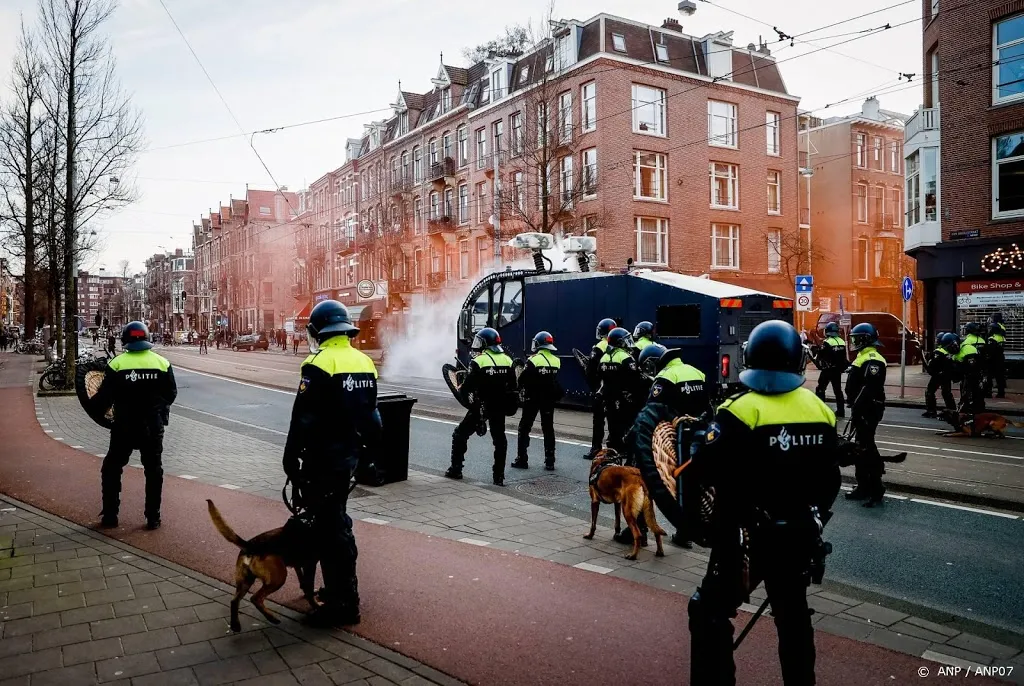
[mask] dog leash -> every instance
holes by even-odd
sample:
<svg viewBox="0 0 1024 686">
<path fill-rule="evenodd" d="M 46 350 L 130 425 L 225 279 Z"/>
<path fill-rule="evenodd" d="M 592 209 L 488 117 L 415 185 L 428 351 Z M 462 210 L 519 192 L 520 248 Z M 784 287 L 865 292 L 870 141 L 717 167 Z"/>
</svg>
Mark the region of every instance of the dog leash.
<svg viewBox="0 0 1024 686">
<path fill-rule="evenodd" d="M 294 506 L 292 499 L 289 498 L 287 493 L 288 487 L 292 483 L 291 478 L 287 476 L 285 484 L 282 489 L 282 499 L 288 510 L 295 516 L 300 516 L 298 515 L 306 509 Z M 358 483 L 355 477 L 352 475 L 348 490 L 348 494 L 352 493 Z"/>
</svg>

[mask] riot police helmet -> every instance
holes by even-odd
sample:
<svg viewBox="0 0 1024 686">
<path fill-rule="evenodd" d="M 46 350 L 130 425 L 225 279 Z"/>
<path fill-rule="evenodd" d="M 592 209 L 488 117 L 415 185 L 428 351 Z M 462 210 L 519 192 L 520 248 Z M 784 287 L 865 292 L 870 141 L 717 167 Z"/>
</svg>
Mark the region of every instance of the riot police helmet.
<svg viewBox="0 0 1024 686">
<path fill-rule="evenodd" d="M 317 304 L 310 313 L 309 320 L 306 328 L 312 351 L 317 345 L 334 336 L 340 335 L 355 336 L 360 330 L 352 324 L 348 309 L 340 302 L 333 300 L 326 300 Z"/>
<path fill-rule="evenodd" d="M 153 346 L 150 340 L 150 333 L 147 326 L 142 321 L 132 321 L 123 327 L 121 334 L 121 342 L 124 350 L 132 352 L 142 351 L 151 349 Z"/>
<path fill-rule="evenodd" d="M 477 332 L 472 343 L 471 348 L 472 352 L 478 354 L 486 350 L 498 353 L 502 352 L 501 345 L 501 338 L 498 332 L 494 329 L 490 327 L 486 327 Z"/>
<path fill-rule="evenodd" d="M 654 327 L 652 323 L 648 321 L 641 321 L 636 326 L 633 333 L 634 340 L 638 340 L 644 338 L 651 340 L 654 340 Z"/>
<path fill-rule="evenodd" d="M 863 322 L 853 327 L 850 332 L 851 347 L 854 351 L 858 351 L 868 347 L 880 347 L 880 343 L 877 330 L 873 325 L 867 322 Z"/>
<path fill-rule="evenodd" d="M 627 349 L 631 347 L 633 342 L 632 337 L 627 329 L 620 327 L 616 327 L 609 332 L 608 337 L 608 347 L 614 349 Z"/>
<path fill-rule="evenodd" d="M 935 339 L 935 344 L 937 348 L 943 345 L 944 338 L 947 332 L 941 331 L 937 331 Z"/>
<path fill-rule="evenodd" d="M 997 311 L 992 314 L 990 318 L 991 323 L 996 324 L 1003 324 L 1003 317 L 1002 313 Z"/>
<path fill-rule="evenodd" d="M 660 372 L 663 366 L 662 359 L 668 349 L 664 345 L 653 343 L 644 347 L 641 351 L 638 357 L 638 364 L 644 373 L 653 376 Z"/>
<path fill-rule="evenodd" d="M 767 394 L 777 394 L 790 392 L 802 386 L 804 379 L 804 350 L 800 335 L 792 325 L 781 320 L 769 320 L 757 325 L 752 331 L 743 349 L 744 367 L 739 376 L 740 382 L 752 390 Z"/>
<path fill-rule="evenodd" d="M 598 324 L 596 330 L 596 337 L 598 340 L 605 339 L 616 326 L 616 322 L 610 318 L 603 318 Z"/>
<path fill-rule="evenodd" d="M 942 346 L 950 353 L 955 353 L 959 351 L 960 345 L 960 338 L 956 333 L 948 332 L 943 335 L 942 342 Z"/>
<path fill-rule="evenodd" d="M 826 336 L 840 336 L 840 328 L 838 323 L 834 321 L 831 321 L 826 324 L 824 328 L 824 332 Z"/>
<path fill-rule="evenodd" d="M 981 328 L 977 322 L 972 322 L 966 323 L 964 331 L 966 335 L 980 335 L 981 332 Z"/>
<path fill-rule="evenodd" d="M 531 352 L 535 353 L 542 349 L 556 352 L 557 350 L 554 344 L 554 339 L 551 333 L 547 331 L 539 331 L 533 338 L 531 346 Z"/>
</svg>

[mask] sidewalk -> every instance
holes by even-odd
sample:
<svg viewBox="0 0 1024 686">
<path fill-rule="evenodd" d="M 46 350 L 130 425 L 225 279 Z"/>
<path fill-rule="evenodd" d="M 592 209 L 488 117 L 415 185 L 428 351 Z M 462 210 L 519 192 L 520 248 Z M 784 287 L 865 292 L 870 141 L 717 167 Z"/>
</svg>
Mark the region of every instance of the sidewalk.
<svg viewBox="0 0 1024 686">
<path fill-rule="evenodd" d="M 349 509 L 356 522 L 364 620 L 355 633 L 404 654 L 390 659 L 430 665 L 470 683 L 677 684 L 685 681 L 687 658 L 685 606 L 708 560 L 704 554 L 666 546 L 667 557 L 657 559 L 646 549 L 637 562 L 627 562 L 603 525 L 595 541 L 583 541 L 581 519 L 468 483 L 451 483 L 435 475 L 413 472 L 409 481 L 355 494 Z M 811 587 L 819 658 L 819 684 L 907 682 L 927 660 L 963 665 L 1024 664 L 1019 645 L 1010 647 L 963 631 L 966 627 L 938 616 L 929 619 Z M 243 537 L 279 525 L 286 515 L 281 502 L 245 493 L 250 487 L 233 480 L 205 483 L 200 479 L 176 477 L 168 459 L 163 528 L 155 533 L 141 531 L 142 470 L 126 469 L 122 526 L 114 535 L 120 541 L 228 581 L 235 553 L 212 529 L 205 512 L 205 499 L 211 497 Z M 32 419 L 31 397 L 24 388 L 0 391 L 0 433 L 13 439 L 0 447 L 0 486 L 17 497 L 79 522 L 92 524 L 96 517 L 98 459 L 47 437 Z M 774 627 L 765 620 L 758 624 L 738 655 L 740 683 L 779 683 Z M 306 610 L 293 580 L 277 596 L 290 608 Z M 630 651 L 622 650 L 623 635 L 648 637 Z M 745 622 L 754 608 L 745 605 L 736 623 Z M 262 451 L 250 455 L 252 464 L 263 464 Z M 82 484 L 81 488 L 60 490 L 54 484 Z M 442 677 L 419 670 L 440 684 Z"/>
</svg>

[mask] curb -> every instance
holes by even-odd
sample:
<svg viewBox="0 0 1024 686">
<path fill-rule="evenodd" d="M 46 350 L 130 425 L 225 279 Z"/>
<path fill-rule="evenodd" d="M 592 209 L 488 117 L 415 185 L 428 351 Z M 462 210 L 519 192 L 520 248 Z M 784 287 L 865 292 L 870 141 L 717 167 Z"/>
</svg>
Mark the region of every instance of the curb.
<svg viewBox="0 0 1024 686">
<path fill-rule="evenodd" d="M 926 406 L 923 401 L 914 401 L 905 399 L 901 400 L 891 400 L 887 398 L 885 402 L 886 407 L 892 407 L 908 409 L 917 409 L 924 410 Z M 1010 407 L 1006 408 L 998 407 L 990 407 L 985 411 L 994 412 L 1006 416 L 1012 416 L 1017 417 L 1024 416 L 1024 408 L 1020 407 Z M 825 403 L 836 404 L 835 398 L 826 396 Z"/>
<path fill-rule="evenodd" d="M 911 496 L 921 496 L 963 504 L 968 504 L 986 507 L 993 509 L 1024 514 L 1024 503 L 993 497 L 973 494 L 957 493 L 928 487 L 885 482 L 886 491 Z M 842 474 L 842 483 L 848 485 L 856 485 L 856 477 Z"/>
</svg>

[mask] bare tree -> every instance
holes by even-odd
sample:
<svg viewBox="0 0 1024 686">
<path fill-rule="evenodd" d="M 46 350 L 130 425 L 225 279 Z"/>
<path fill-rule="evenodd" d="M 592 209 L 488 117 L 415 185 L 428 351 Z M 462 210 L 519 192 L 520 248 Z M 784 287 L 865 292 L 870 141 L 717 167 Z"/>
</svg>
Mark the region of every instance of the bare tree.
<svg viewBox="0 0 1024 686">
<path fill-rule="evenodd" d="M 367 220 L 360 228 L 356 238 L 360 264 L 367 265 L 374 265 L 380 269 L 380 277 L 389 281 L 389 298 L 394 298 L 395 294 L 410 289 L 409 278 L 406 267 L 408 261 L 405 250 L 410 248 L 409 240 L 413 233 L 412 228 L 410 203 L 403 199 L 395 201 L 384 188 L 379 188 L 379 193 L 371 198 L 372 205 L 366 213 Z M 383 179 L 380 185 L 384 185 Z"/>
<path fill-rule="evenodd" d="M 520 24 L 506 25 L 504 35 L 473 47 L 463 48 L 462 53 L 465 60 L 470 64 L 474 64 L 490 57 L 512 58 L 519 57 L 532 42 L 531 27 Z"/>
<path fill-rule="evenodd" d="M 820 270 L 823 265 L 831 264 L 832 260 L 831 253 L 811 240 L 810 245 L 801 232 L 784 232 L 764 234 L 770 250 L 777 255 L 779 266 L 779 271 L 785 278 L 788 283 L 793 284 L 796 276 L 802 274 L 810 274 L 812 267 Z"/>
<path fill-rule="evenodd" d="M 33 38 L 22 21 L 20 36 L 12 66 L 11 79 L 12 100 L 0 112 L 0 228 L 9 252 L 22 260 L 24 267 L 23 292 L 24 296 L 23 315 L 26 337 L 34 337 L 36 323 L 35 296 L 39 255 L 37 251 L 37 199 L 39 191 L 39 133 L 44 123 L 42 103 L 44 70 Z"/>
<path fill-rule="evenodd" d="M 122 317 L 122 325 L 131 320 L 131 307 L 133 284 L 131 274 L 130 261 L 126 259 L 121 259 L 118 264 L 118 274 L 121 280 L 119 298 L 119 306 Z"/>
<path fill-rule="evenodd" d="M 48 108 L 50 116 L 60 123 L 58 134 L 62 149 L 64 180 L 62 188 L 63 212 L 62 238 L 65 266 L 65 316 L 67 327 L 75 327 L 77 300 L 75 270 L 77 253 L 80 248 L 79 231 L 99 214 L 112 211 L 136 200 L 134 187 L 124 179 L 143 143 L 141 117 L 116 79 L 114 58 L 107 39 L 100 31 L 116 7 L 116 0 L 40 0 L 40 20 L 49 79 Z M 67 349 L 67 380 L 73 381 L 77 344 L 75 336 L 69 335 Z"/>
</svg>

